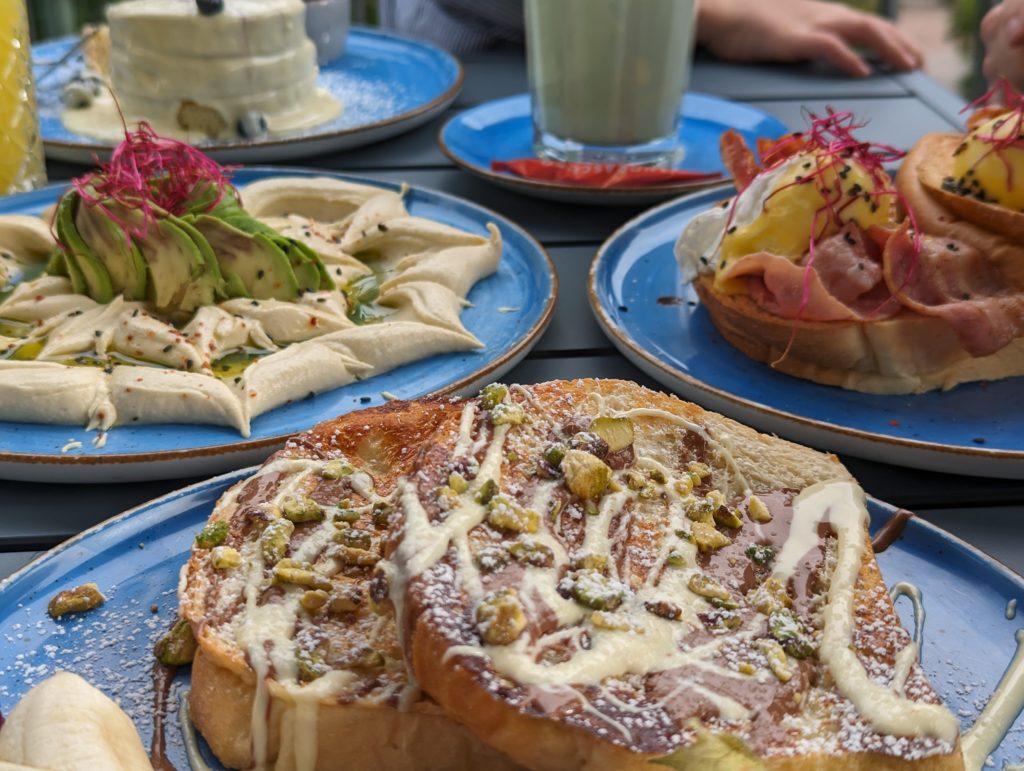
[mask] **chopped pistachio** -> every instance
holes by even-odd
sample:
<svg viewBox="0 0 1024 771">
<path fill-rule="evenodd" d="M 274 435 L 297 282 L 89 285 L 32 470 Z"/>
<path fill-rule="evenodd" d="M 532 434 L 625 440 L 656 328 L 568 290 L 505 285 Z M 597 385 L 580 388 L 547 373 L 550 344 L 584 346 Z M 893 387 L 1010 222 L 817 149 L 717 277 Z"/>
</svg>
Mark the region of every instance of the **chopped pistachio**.
<svg viewBox="0 0 1024 771">
<path fill-rule="evenodd" d="M 667 484 L 668 479 L 665 473 L 660 468 L 653 468 L 649 470 L 649 475 L 652 480 L 658 484 Z"/>
<path fill-rule="evenodd" d="M 707 493 L 706 498 L 709 504 L 716 509 L 723 507 L 726 501 L 725 496 L 720 490 L 712 490 Z"/>
<path fill-rule="evenodd" d="M 493 497 L 498 493 L 498 484 L 492 479 L 486 479 L 479 488 L 473 500 L 480 504 L 488 504 Z"/>
<path fill-rule="evenodd" d="M 359 512 L 353 509 L 347 508 L 341 508 L 333 514 L 333 520 L 335 524 L 350 524 L 359 520 L 360 516 Z"/>
<path fill-rule="evenodd" d="M 617 452 L 633 444 L 635 436 L 633 422 L 627 417 L 616 418 L 612 417 L 600 417 L 593 420 L 588 429 L 602 438 L 607 444 L 610 452 Z"/>
<path fill-rule="evenodd" d="M 694 461 L 688 464 L 687 470 L 701 480 L 711 475 L 711 468 L 706 464 Z"/>
<path fill-rule="evenodd" d="M 564 505 L 562 498 L 555 498 L 549 503 L 548 510 L 548 516 L 553 520 L 557 519 L 561 512 Z"/>
<path fill-rule="evenodd" d="M 459 494 L 449 486 L 445 485 L 436 488 L 434 492 L 438 505 L 442 511 L 450 511 L 459 507 L 461 500 Z"/>
<path fill-rule="evenodd" d="M 478 630 L 484 642 L 490 645 L 505 645 L 514 642 L 525 629 L 527 620 L 516 590 L 512 588 L 504 588 L 487 595 L 476 609 L 476 617 Z"/>
<path fill-rule="evenodd" d="M 630 469 L 625 475 L 627 487 L 631 490 L 638 492 L 646 486 L 647 480 L 643 474 L 635 470 Z"/>
<path fill-rule="evenodd" d="M 371 517 L 374 524 L 378 527 L 387 527 L 395 510 L 393 505 L 385 501 L 377 501 L 372 505 L 371 512 Z"/>
<path fill-rule="evenodd" d="M 573 493 L 583 499 L 598 499 L 605 493 L 612 477 L 612 469 L 598 458 L 590 453 L 579 450 L 568 450 L 562 462 L 562 468 L 565 475 L 566 484 Z"/>
<path fill-rule="evenodd" d="M 282 502 L 281 506 L 283 517 L 288 520 L 295 523 L 301 523 L 313 521 L 322 521 L 325 517 L 324 508 L 307 496 L 286 496 Z"/>
<path fill-rule="evenodd" d="M 698 616 L 708 629 L 719 630 L 735 629 L 742 625 L 743 620 L 741 616 L 731 609 L 723 609 L 717 608 L 705 613 L 699 613 Z"/>
<path fill-rule="evenodd" d="M 772 516 L 767 506 L 761 499 L 754 495 L 751 495 L 747 502 L 747 515 L 753 521 L 761 523 L 771 522 Z"/>
<path fill-rule="evenodd" d="M 587 452 L 600 458 L 605 457 L 609 451 L 607 442 L 599 435 L 591 431 L 583 431 L 575 433 L 568 441 L 569 449 Z"/>
<path fill-rule="evenodd" d="M 618 581 L 605 575 L 601 571 L 584 569 L 577 571 L 562 581 L 568 584 L 569 594 L 579 603 L 596 610 L 613 610 L 620 606 L 626 597 L 626 587 Z"/>
<path fill-rule="evenodd" d="M 334 459 L 327 462 L 321 470 L 321 474 L 323 478 L 333 480 L 352 475 L 355 471 L 353 466 L 339 459 Z"/>
<path fill-rule="evenodd" d="M 525 422 L 525 412 L 520 404 L 504 402 L 495 406 L 491 412 L 491 420 L 492 424 L 497 425 L 509 424 L 510 425 L 519 425 Z"/>
<path fill-rule="evenodd" d="M 311 612 L 319 609 L 328 603 L 329 596 L 328 592 L 323 589 L 314 589 L 305 591 L 300 599 L 300 605 L 306 610 Z"/>
<path fill-rule="evenodd" d="M 646 500 L 652 500 L 658 498 L 661 494 L 658 488 L 653 484 L 648 483 L 639 493 L 639 497 Z"/>
<path fill-rule="evenodd" d="M 739 515 L 734 511 L 723 506 L 716 509 L 713 515 L 714 522 L 720 526 L 736 529 L 742 528 L 743 522 Z"/>
<path fill-rule="evenodd" d="M 813 641 L 802 622 L 791 610 L 784 609 L 775 612 L 769 616 L 768 629 L 771 636 L 780 643 L 785 651 L 794 658 L 803 659 L 813 654 L 815 650 Z"/>
<path fill-rule="evenodd" d="M 475 554 L 475 561 L 479 568 L 487 572 L 493 572 L 507 565 L 511 556 L 508 550 L 497 546 L 486 546 Z"/>
<path fill-rule="evenodd" d="M 684 503 L 685 512 L 687 517 L 696 522 L 702 522 L 710 525 L 714 520 L 714 515 L 716 508 L 711 501 L 706 498 L 696 497 L 691 496 Z"/>
<path fill-rule="evenodd" d="M 731 593 L 720 583 L 709 575 L 702 573 L 693 573 L 688 580 L 688 588 L 696 594 L 709 599 L 713 598 L 721 600 L 731 600 Z"/>
<path fill-rule="evenodd" d="M 743 661 L 738 664 L 737 668 L 740 673 L 747 675 L 753 675 L 757 672 L 757 668 L 751 662 Z"/>
<path fill-rule="evenodd" d="M 656 601 L 647 601 L 644 605 L 645 609 L 657 616 L 671 620 L 679 620 L 682 616 L 682 610 L 675 604 L 662 600 Z"/>
<path fill-rule="evenodd" d="M 377 551 L 364 549 L 342 545 L 338 545 L 332 555 L 344 564 L 351 566 L 365 567 L 374 565 L 381 560 L 381 556 Z"/>
<path fill-rule="evenodd" d="M 517 561 L 535 567 L 547 568 L 554 565 L 554 552 L 544 544 L 533 541 L 524 541 L 520 540 L 512 543 L 508 548 L 510 555 Z"/>
<path fill-rule="evenodd" d="M 489 501 L 488 506 L 487 522 L 493 527 L 510 532 L 524 533 L 535 533 L 540 527 L 540 517 L 538 513 L 520 505 L 514 500 L 504 495 L 496 495 Z"/>
<path fill-rule="evenodd" d="M 642 629 L 638 629 L 625 618 L 604 611 L 596 610 L 591 614 L 590 618 L 593 625 L 599 628 L 616 631 L 642 631 Z"/>
<path fill-rule="evenodd" d="M 458 494 L 465 493 L 468 489 L 469 485 L 468 482 L 462 474 L 453 471 L 448 478 L 448 486 Z"/>
<path fill-rule="evenodd" d="M 544 453 L 544 457 L 545 461 L 555 468 L 559 467 L 565 457 L 566 447 L 560 443 L 554 443 L 547 448 Z"/>
<path fill-rule="evenodd" d="M 317 589 L 330 590 L 332 585 L 329 579 L 314 570 L 311 564 L 292 559 L 282 559 L 273 567 L 273 573 L 276 579 L 281 582 L 301 586 L 305 586 Z"/>
<path fill-rule="evenodd" d="M 97 608 L 104 603 L 106 599 L 99 590 L 98 584 L 90 582 L 69 590 L 63 590 L 53 597 L 48 604 L 47 609 L 48 614 L 55 619 L 63 615 L 84 612 Z"/>
<path fill-rule="evenodd" d="M 795 673 L 782 646 L 775 639 L 764 638 L 758 640 L 756 644 L 758 649 L 767 660 L 770 669 L 780 682 L 785 683 L 792 679 Z"/>
<path fill-rule="evenodd" d="M 687 496 L 691 494 L 694 486 L 693 481 L 688 475 L 675 480 L 674 486 L 675 491 L 681 496 Z"/>
<path fill-rule="evenodd" d="M 687 562 L 685 555 L 680 552 L 674 551 L 670 551 L 666 557 L 665 564 L 671 567 L 682 567 L 686 566 Z"/>
<path fill-rule="evenodd" d="M 791 607 L 792 601 L 788 594 L 786 587 L 780 580 L 769 576 L 760 586 L 748 592 L 748 602 L 760 613 L 770 615 L 780 610 Z"/>
<path fill-rule="evenodd" d="M 161 637 L 154 646 L 154 656 L 163 664 L 167 666 L 184 666 L 192 662 L 197 649 L 197 644 L 192 631 L 191 625 L 184 619 L 179 618 L 168 632 Z"/>
<path fill-rule="evenodd" d="M 325 662 L 322 654 L 318 651 L 308 651 L 300 647 L 296 653 L 296 660 L 298 671 L 298 678 L 300 682 L 311 682 L 321 677 L 331 671 L 331 667 Z"/>
<path fill-rule="evenodd" d="M 274 519 L 263 531 L 260 537 L 260 548 L 264 561 L 269 564 L 273 564 L 284 558 L 295 527 L 293 523 L 286 519 Z"/>
<path fill-rule="evenodd" d="M 223 543 L 229 532 L 229 523 L 226 519 L 208 523 L 195 538 L 195 544 L 198 548 L 205 549 L 211 549 Z"/>
<path fill-rule="evenodd" d="M 716 550 L 731 544 L 731 539 L 719 531 L 712 525 L 702 522 L 693 522 L 692 531 L 694 542 L 697 546 L 698 550 L 703 552 Z"/>
<path fill-rule="evenodd" d="M 739 602 L 733 599 L 707 598 L 707 602 L 711 605 L 716 608 L 728 610 L 735 610 L 739 608 Z"/>
<path fill-rule="evenodd" d="M 373 535 L 370 531 L 359 528 L 348 527 L 338 531 L 334 536 L 335 541 L 349 547 L 365 550 L 371 549 L 373 545 Z"/>
<path fill-rule="evenodd" d="M 745 550 L 745 554 L 757 565 L 765 565 L 774 559 L 775 555 L 775 551 L 771 546 L 760 544 L 753 544 Z"/>
<path fill-rule="evenodd" d="M 499 404 L 503 402 L 508 395 L 508 388 L 504 385 L 497 383 L 493 383 L 484 387 L 480 392 L 481 406 L 486 410 L 492 410 Z"/>
<path fill-rule="evenodd" d="M 226 546 L 217 546 L 211 551 L 210 560 L 211 564 L 215 569 L 222 570 L 230 569 L 239 567 L 242 562 L 240 553 L 236 549 Z"/>
<path fill-rule="evenodd" d="M 604 555 L 588 553 L 583 555 L 578 555 L 573 559 L 572 564 L 573 569 L 581 569 L 596 570 L 603 573 L 607 571 L 608 567 L 608 558 Z"/>
</svg>

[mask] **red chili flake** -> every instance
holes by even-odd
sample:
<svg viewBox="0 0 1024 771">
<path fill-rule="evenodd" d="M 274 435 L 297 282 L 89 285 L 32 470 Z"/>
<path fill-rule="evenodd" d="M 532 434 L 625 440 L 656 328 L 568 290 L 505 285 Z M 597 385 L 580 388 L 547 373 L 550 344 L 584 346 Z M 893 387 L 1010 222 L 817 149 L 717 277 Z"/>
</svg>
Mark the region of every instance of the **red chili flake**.
<svg viewBox="0 0 1024 771">
<path fill-rule="evenodd" d="M 40 294 L 35 296 L 35 301 L 38 302 L 42 301 L 44 299 L 44 295 Z"/>
<path fill-rule="evenodd" d="M 898 427 L 901 425 L 899 420 L 893 419 L 889 421 L 889 425 L 893 427 Z"/>
<path fill-rule="evenodd" d="M 318 325 L 318 320 L 315 316 L 310 316 L 309 319 L 309 323 L 311 327 L 317 327 Z"/>
<path fill-rule="evenodd" d="M 526 178 L 600 188 L 647 186 L 671 183 L 711 181 L 722 177 L 721 172 L 702 172 L 678 169 L 666 169 L 618 164 L 605 164 L 560 162 L 530 158 L 520 158 L 507 161 L 492 160 L 491 169 L 497 172 L 508 172 Z"/>
</svg>

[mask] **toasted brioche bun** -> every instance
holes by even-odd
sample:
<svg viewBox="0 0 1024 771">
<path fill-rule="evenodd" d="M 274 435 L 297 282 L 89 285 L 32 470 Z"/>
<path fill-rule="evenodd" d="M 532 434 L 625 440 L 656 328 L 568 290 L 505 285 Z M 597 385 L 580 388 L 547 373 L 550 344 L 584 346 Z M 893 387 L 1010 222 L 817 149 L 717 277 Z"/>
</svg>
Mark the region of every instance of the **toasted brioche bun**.
<svg viewBox="0 0 1024 771">
<path fill-rule="evenodd" d="M 1018 338 L 992 355 L 975 358 L 963 348 L 954 329 L 940 318 L 904 312 L 888 319 L 872 321 L 797 322 L 768 313 L 745 295 L 727 295 L 713 290 L 713 277 L 703 276 L 694 281 L 694 287 L 717 329 L 727 341 L 752 359 L 769 364 L 778 371 L 815 382 L 867 393 L 884 394 L 919 393 L 937 389 L 948 389 L 965 382 L 999 379 L 1024 374 L 1024 339 Z"/>
</svg>

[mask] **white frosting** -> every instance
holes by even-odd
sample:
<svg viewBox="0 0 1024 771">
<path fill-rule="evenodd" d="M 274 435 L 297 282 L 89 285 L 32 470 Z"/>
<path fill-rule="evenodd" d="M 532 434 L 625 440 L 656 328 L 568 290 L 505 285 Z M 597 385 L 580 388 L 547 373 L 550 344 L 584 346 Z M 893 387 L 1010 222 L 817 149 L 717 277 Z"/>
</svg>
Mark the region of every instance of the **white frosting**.
<svg viewBox="0 0 1024 771">
<path fill-rule="evenodd" d="M 964 735 L 961 743 L 966 771 L 981 771 L 989 754 L 994 751 L 1008 731 L 1024 706 L 1024 629 L 1016 632 L 1017 650 L 998 685 L 985 708 L 972 727 Z"/>
</svg>

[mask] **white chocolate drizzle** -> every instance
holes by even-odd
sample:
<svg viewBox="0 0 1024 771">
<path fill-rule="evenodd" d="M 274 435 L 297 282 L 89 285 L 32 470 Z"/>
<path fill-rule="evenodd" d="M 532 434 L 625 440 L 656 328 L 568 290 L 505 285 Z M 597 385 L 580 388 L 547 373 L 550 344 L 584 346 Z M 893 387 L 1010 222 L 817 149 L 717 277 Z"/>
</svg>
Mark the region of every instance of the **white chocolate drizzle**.
<svg viewBox="0 0 1024 771">
<path fill-rule="evenodd" d="M 983 711 L 974 724 L 964 735 L 961 743 L 966 771 L 981 771 L 988 757 L 998 746 L 1018 715 L 1024 707 L 1024 628 L 1016 632 L 1017 649 L 1013 658 Z"/>
</svg>

